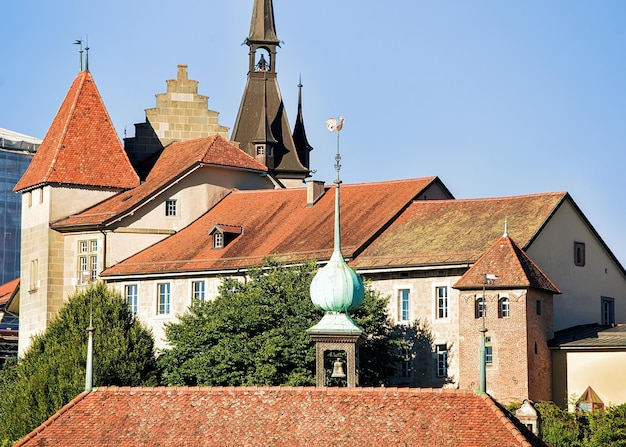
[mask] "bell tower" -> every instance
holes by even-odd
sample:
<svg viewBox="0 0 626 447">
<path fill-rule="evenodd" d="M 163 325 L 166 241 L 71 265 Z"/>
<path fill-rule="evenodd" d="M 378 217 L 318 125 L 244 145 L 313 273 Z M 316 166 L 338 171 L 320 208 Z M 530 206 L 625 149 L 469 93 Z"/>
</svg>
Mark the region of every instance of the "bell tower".
<svg viewBox="0 0 626 447">
<path fill-rule="evenodd" d="M 249 64 L 247 81 L 236 120 L 231 136 L 231 140 L 239 143 L 242 150 L 266 165 L 270 172 L 283 186 L 290 187 L 302 186 L 304 179 L 310 175 L 310 170 L 299 157 L 298 150 L 291 132 L 277 80 L 277 48 L 281 45 L 276 33 L 272 0 L 254 0 L 250 31 L 245 41 L 249 48 Z"/>
</svg>

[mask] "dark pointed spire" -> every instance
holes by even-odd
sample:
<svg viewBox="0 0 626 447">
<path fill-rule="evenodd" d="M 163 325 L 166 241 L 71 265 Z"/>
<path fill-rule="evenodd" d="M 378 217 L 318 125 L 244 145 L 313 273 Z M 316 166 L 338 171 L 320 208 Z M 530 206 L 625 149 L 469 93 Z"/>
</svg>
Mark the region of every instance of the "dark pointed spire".
<svg viewBox="0 0 626 447">
<path fill-rule="evenodd" d="M 272 0 L 255 0 L 252 17 L 249 36 L 247 42 L 261 43 L 262 42 L 267 43 L 280 44 L 276 34 Z"/>
<path fill-rule="evenodd" d="M 298 87 L 298 108 L 296 120 L 294 127 L 293 138 L 300 161 L 305 168 L 310 169 L 310 153 L 313 149 L 307 140 L 302 111 L 302 87 L 301 78 L 300 76 Z"/>
</svg>

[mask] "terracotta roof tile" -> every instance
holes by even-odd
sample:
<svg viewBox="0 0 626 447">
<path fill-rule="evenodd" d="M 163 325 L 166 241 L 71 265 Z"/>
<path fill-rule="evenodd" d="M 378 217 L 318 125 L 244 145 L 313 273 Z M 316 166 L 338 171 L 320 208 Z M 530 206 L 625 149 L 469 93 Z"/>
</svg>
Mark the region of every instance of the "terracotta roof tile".
<svg viewBox="0 0 626 447">
<path fill-rule="evenodd" d="M 212 209 L 188 227 L 178 233 L 110 268 L 103 272 L 103 276 L 139 273 L 164 273 L 178 271 L 193 271 L 241 268 L 260 263 L 266 256 L 275 256 L 286 261 L 312 259 L 325 260 L 330 257 L 333 248 L 334 188 L 327 188 L 326 192 L 313 206 L 307 207 L 307 188 L 290 189 L 232 192 Z M 428 178 L 341 186 L 342 251 L 346 257 L 350 258 L 432 183 L 438 181 L 434 176 Z M 218 224 L 242 227 L 243 231 L 222 249 L 214 249 L 209 232 Z"/>
<path fill-rule="evenodd" d="M 19 277 L 13 280 L 0 286 L 0 306 L 6 304 L 13 296 L 19 288 L 20 281 Z"/>
<path fill-rule="evenodd" d="M 81 72 L 75 79 L 37 152 L 25 173 L 14 188 L 15 192 L 44 184 L 63 184 L 125 189 L 139 185 L 139 178 L 131 165 L 118 137 L 92 77 L 89 72 Z"/>
<path fill-rule="evenodd" d="M 415 201 L 389 228 L 358 256 L 353 265 L 359 268 L 377 268 L 413 265 L 440 265 L 462 263 L 473 263 L 502 235 L 504 228 L 504 220 L 508 217 L 509 233 L 525 247 L 535 236 L 567 195 L 561 192 L 498 198 L 428 201 Z"/>
<path fill-rule="evenodd" d="M 433 389 L 266 387 L 175 387 L 171 388 L 102 388 L 89 393 L 83 393 L 16 445 L 21 447 L 52 445 L 77 446 L 89 445 L 97 447 L 130 445 L 157 446 L 169 445 L 237 447 L 254 446 L 339 446 L 352 445 L 384 447 L 401 445 L 418 447 L 443 446 L 486 447 L 542 446 L 546 445 L 512 420 L 486 395 L 478 396 L 469 391 Z"/>
<path fill-rule="evenodd" d="M 53 228 L 60 230 L 73 227 L 105 224 L 136 208 L 190 171 L 205 166 L 218 166 L 263 172 L 268 169 L 218 134 L 213 136 L 173 143 L 165 148 L 145 181 L 137 187 L 114 196 L 82 212 L 63 219 L 54 223 Z"/>
<path fill-rule="evenodd" d="M 531 260 L 509 236 L 503 236 L 471 267 L 453 287 L 460 289 L 479 289 L 483 287 L 484 273 L 496 274 L 498 280 L 492 285 L 486 285 L 487 288 L 533 288 L 547 291 L 558 294 L 560 291 L 535 263 Z"/>
</svg>

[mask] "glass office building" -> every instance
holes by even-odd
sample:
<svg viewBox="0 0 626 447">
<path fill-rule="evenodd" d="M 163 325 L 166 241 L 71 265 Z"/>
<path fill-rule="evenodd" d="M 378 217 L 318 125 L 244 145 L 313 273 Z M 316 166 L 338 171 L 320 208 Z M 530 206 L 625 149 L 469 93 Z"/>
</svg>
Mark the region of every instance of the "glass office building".
<svg viewBox="0 0 626 447">
<path fill-rule="evenodd" d="M 21 195 L 13 192 L 14 186 L 24 173 L 31 161 L 37 149 L 41 143 L 39 139 L 0 128 L 0 284 L 4 284 L 20 276 L 20 249 L 21 227 Z"/>
</svg>

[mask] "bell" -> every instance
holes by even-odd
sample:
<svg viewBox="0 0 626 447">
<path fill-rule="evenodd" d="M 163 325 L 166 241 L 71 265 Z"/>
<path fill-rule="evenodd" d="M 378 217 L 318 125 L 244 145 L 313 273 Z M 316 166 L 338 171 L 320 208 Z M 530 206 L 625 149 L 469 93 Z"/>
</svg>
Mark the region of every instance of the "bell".
<svg viewBox="0 0 626 447">
<path fill-rule="evenodd" d="M 334 362 L 333 371 L 331 375 L 332 378 L 337 378 L 344 379 L 346 378 L 346 374 L 344 370 L 344 365 L 342 361 L 338 359 Z"/>
</svg>

